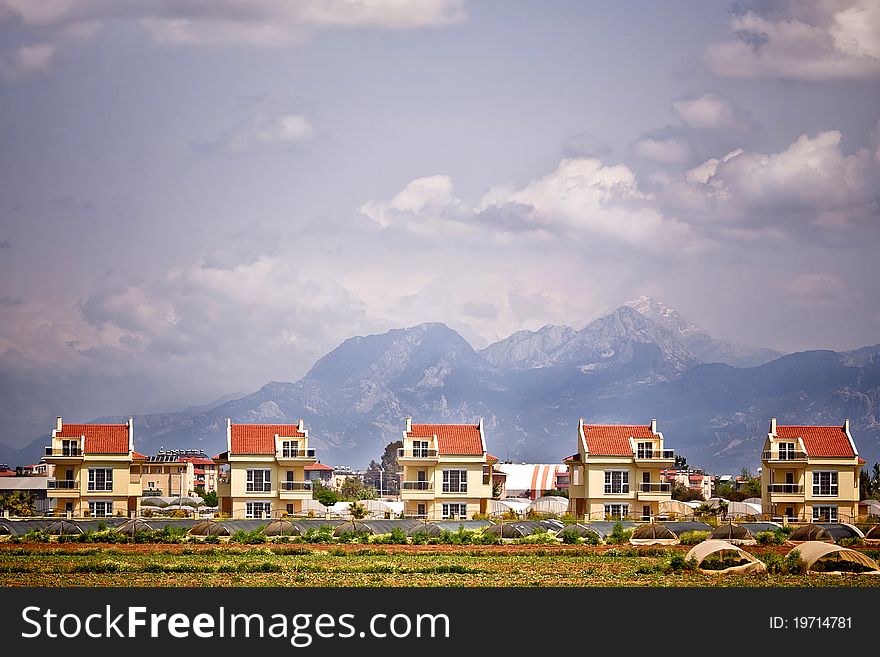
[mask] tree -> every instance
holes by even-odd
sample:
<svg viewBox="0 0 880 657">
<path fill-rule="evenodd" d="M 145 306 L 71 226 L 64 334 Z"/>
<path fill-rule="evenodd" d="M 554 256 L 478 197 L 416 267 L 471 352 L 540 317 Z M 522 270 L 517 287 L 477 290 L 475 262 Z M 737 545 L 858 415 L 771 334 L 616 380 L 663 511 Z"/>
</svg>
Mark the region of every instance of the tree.
<svg viewBox="0 0 880 657">
<path fill-rule="evenodd" d="M 403 443 L 400 439 L 387 444 L 378 463 L 372 459 L 364 475 L 364 483 L 377 489 L 384 494 L 395 495 L 399 494 L 400 481 L 398 475 L 400 468 L 397 460 L 398 450 L 403 447 Z"/>
<path fill-rule="evenodd" d="M 34 514 L 33 506 L 35 498 L 33 494 L 24 490 L 17 490 L 5 496 L 0 496 L 0 510 L 8 510 L 12 516 L 30 516 Z"/>
<path fill-rule="evenodd" d="M 543 491 L 543 496 L 553 496 L 569 498 L 569 494 L 567 490 L 551 489 Z"/>
<path fill-rule="evenodd" d="M 860 499 L 880 499 L 880 463 L 874 463 L 871 473 L 866 469 L 862 469 L 860 475 Z"/>
<path fill-rule="evenodd" d="M 376 499 L 376 490 L 371 486 L 365 486 L 363 481 L 359 478 L 350 476 L 344 479 L 340 489 L 339 497 L 344 501 L 354 502 L 355 501 L 369 499 L 369 500 Z"/>
<path fill-rule="evenodd" d="M 313 498 L 325 506 L 333 506 L 338 500 L 339 502 L 336 492 L 326 487 L 320 481 L 315 481 L 313 484 Z"/>
<path fill-rule="evenodd" d="M 684 502 L 693 501 L 701 501 L 704 499 L 702 493 L 698 490 L 692 489 L 676 481 L 673 485 L 671 495 L 672 499 Z"/>
<path fill-rule="evenodd" d="M 363 519 L 367 514 L 367 510 L 365 506 L 359 502 L 351 502 L 349 506 L 349 513 L 353 521 Z"/>
<path fill-rule="evenodd" d="M 687 469 L 688 467 L 687 462 L 687 458 L 682 455 L 675 455 L 674 462 L 674 467 L 677 469 Z"/>
<path fill-rule="evenodd" d="M 216 491 L 205 491 L 203 486 L 196 487 L 194 492 L 200 497 L 204 500 L 206 506 L 213 507 L 218 506 L 218 496 Z"/>
</svg>

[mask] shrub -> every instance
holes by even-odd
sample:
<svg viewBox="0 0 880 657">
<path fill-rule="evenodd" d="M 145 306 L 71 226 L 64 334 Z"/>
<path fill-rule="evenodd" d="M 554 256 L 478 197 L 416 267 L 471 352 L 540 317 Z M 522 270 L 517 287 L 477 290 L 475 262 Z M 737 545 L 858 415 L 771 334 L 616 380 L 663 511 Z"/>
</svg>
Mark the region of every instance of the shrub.
<svg viewBox="0 0 880 657">
<path fill-rule="evenodd" d="M 794 549 L 783 558 L 783 572 L 787 574 L 802 574 L 806 572 L 806 563 L 801 559 L 799 551 Z"/>
<path fill-rule="evenodd" d="M 568 529 L 563 531 L 560 535 L 563 544 L 578 544 L 581 542 L 581 538 L 578 533 L 578 532 L 573 529 Z"/>
<path fill-rule="evenodd" d="M 390 533 L 378 536 L 372 538 L 370 542 L 380 544 L 407 544 L 408 540 L 405 532 L 399 527 L 394 527 Z"/>
<path fill-rule="evenodd" d="M 564 525 L 568 525 L 577 524 L 577 518 L 573 514 L 569 513 L 562 514 L 561 520 Z"/>
<path fill-rule="evenodd" d="M 663 563 L 654 563 L 652 564 L 642 564 L 638 566 L 635 572 L 638 574 L 668 574 L 671 570 L 671 566 Z"/>
<path fill-rule="evenodd" d="M 500 535 L 492 534 L 485 532 L 479 532 L 473 536 L 472 541 L 473 545 L 500 545 L 504 543 Z"/>
<path fill-rule="evenodd" d="M 221 543 L 219 535 L 213 534 L 204 537 L 202 543 L 213 544 L 217 544 Z"/>
<path fill-rule="evenodd" d="M 709 539 L 709 532 L 703 531 L 689 531 L 682 533 L 679 537 L 679 543 L 682 545 L 695 545 Z"/>
<path fill-rule="evenodd" d="M 685 556 L 680 553 L 675 553 L 670 557 L 669 570 L 673 572 L 694 571 L 697 569 L 698 565 L 694 558 L 686 559 Z"/>
<path fill-rule="evenodd" d="M 333 535 L 333 528 L 329 526 L 322 526 L 319 528 L 310 528 L 302 538 L 306 543 L 326 544 L 335 542 L 335 539 Z"/>
<path fill-rule="evenodd" d="M 755 539 L 758 545 L 782 545 L 786 540 L 787 534 L 778 529 L 771 531 L 765 531 L 759 532 L 755 535 Z"/>
<path fill-rule="evenodd" d="M 230 540 L 231 543 L 244 544 L 258 544 L 267 542 L 268 538 L 260 529 L 257 529 L 249 532 L 242 530 L 238 530 L 231 535 Z"/>
<path fill-rule="evenodd" d="M 488 514 L 482 513 L 477 513 L 472 516 L 473 521 L 474 520 L 484 520 L 488 521 L 492 519 L 490 517 Z"/>
<path fill-rule="evenodd" d="M 532 534 L 515 539 L 515 544 L 554 544 L 558 543 L 558 540 L 554 534 L 545 530 L 535 529 Z"/>
<path fill-rule="evenodd" d="M 625 530 L 620 522 L 616 522 L 611 533 L 606 538 L 606 543 L 619 545 L 628 542 L 633 532 L 632 529 Z"/>
<path fill-rule="evenodd" d="M 367 532 L 357 532 L 350 530 L 346 530 L 340 534 L 337 540 L 341 543 L 362 543 L 369 542 L 370 538 L 370 534 Z"/>
<path fill-rule="evenodd" d="M 769 553 L 761 557 L 767 569 L 768 573 L 775 574 L 779 574 L 783 572 L 783 561 L 782 556 L 774 553 Z"/>
<path fill-rule="evenodd" d="M 429 538 L 427 533 L 423 531 L 417 531 L 412 535 L 411 540 L 412 544 L 417 545 L 423 545 L 428 543 Z"/>
<path fill-rule="evenodd" d="M 840 546 L 845 547 L 860 546 L 864 544 L 864 540 L 859 537 L 854 537 L 850 538 L 844 538 L 839 540 L 838 543 Z"/>
</svg>

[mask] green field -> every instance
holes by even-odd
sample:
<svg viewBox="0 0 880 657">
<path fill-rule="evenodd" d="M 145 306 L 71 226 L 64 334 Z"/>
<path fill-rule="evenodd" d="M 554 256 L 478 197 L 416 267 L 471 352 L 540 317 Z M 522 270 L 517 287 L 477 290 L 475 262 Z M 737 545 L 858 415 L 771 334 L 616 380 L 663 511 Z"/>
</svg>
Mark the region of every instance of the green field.
<svg viewBox="0 0 880 657">
<path fill-rule="evenodd" d="M 369 587 L 603 587 L 616 586 L 713 587 L 722 586 L 753 587 L 880 586 L 880 577 L 871 575 L 789 574 L 737 575 L 706 574 L 670 568 L 672 556 L 686 554 L 686 548 L 651 548 L 575 546 L 361 546 L 265 545 L 261 546 L 205 545 L 38 545 L 0 544 L 0 580 L 3 586 L 49 587 L 66 586 L 101 586 L 196 587 L 202 586 Z M 762 559 L 788 551 L 775 548 L 749 550 Z"/>
</svg>

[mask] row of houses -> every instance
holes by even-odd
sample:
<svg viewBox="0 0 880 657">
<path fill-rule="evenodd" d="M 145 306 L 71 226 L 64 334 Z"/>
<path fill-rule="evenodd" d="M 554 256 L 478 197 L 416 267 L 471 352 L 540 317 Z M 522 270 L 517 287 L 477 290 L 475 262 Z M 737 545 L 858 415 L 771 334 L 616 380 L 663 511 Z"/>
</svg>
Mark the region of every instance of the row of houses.
<svg viewBox="0 0 880 657">
<path fill-rule="evenodd" d="M 44 458 L 55 474 L 46 484 L 54 513 L 80 516 L 139 515 L 142 496 L 152 490 L 177 494 L 195 486 L 197 468 L 218 494 L 219 511 L 233 518 L 260 518 L 302 514 L 312 498 L 314 480 L 324 478 L 332 468 L 319 463 L 302 420 L 295 424 L 235 424 L 227 420 L 227 450 L 208 460 L 179 452 L 151 458 L 134 451 L 134 424 L 64 424 L 59 416 Z M 581 519 L 652 518 L 661 514 L 660 504 L 671 500 L 673 483 L 668 476 L 676 460 L 655 420 L 645 425 L 594 425 L 578 421 L 577 452 L 563 459 L 565 478 L 555 469 L 532 475 L 555 487 L 568 486 L 569 512 Z M 841 426 L 782 426 L 773 418 L 761 454 L 762 513 L 774 518 L 835 521 L 858 516 L 860 469 L 866 462 L 860 458 L 847 421 Z M 490 500 L 506 496 L 506 474 L 498 465 L 498 459 L 488 452 L 483 420 L 473 424 L 417 424 L 407 417 L 398 454 L 400 493 L 404 516 L 441 519 L 464 519 L 489 512 Z"/>
</svg>

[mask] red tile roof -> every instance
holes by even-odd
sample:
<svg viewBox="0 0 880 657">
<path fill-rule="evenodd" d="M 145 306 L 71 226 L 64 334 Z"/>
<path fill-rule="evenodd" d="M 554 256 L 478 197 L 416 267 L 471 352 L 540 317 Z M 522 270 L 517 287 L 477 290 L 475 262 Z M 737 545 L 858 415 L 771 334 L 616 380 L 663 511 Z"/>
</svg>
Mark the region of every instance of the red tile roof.
<svg viewBox="0 0 880 657">
<path fill-rule="evenodd" d="M 147 456 L 135 451 L 135 452 L 132 453 L 133 459 L 140 460 L 145 460 L 149 458 Z"/>
<path fill-rule="evenodd" d="M 191 462 L 195 465 L 213 464 L 212 460 L 207 458 L 201 457 L 181 457 L 178 461 L 185 462 Z"/>
<path fill-rule="evenodd" d="M 127 454 L 129 450 L 128 424 L 63 424 L 61 432 L 56 433 L 56 437 L 65 438 L 78 438 L 85 435 L 84 454 Z"/>
<path fill-rule="evenodd" d="M 332 471 L 335 469 L 332 467 L 324 464 L 318 463 L 313 463 L 315 464 L 308 465 L 304 467 L 304 470 L 319 471 Z"/>
<path fill-rule="evenodd" d="M 584 424 L 583 428 L 588 454 L 597 455 L 620 456 L 633 456 L 633 450 L 629 438 L 648 439 L 657 437 L 651 431 L 650 425 L 590 425 Z"/>
<path fill-rule="evenodd" d="M 411 430 L 408 435 L 415 438 L 429 438 L 436 435 L 438 454 L 443 455 L 483 455 L 483 448 L 480 434 L 479 425 L 441 424 L 412 424 Z"/>
<path fill-rule="evenodd" d="M 275 424 L 231 424 L 231 454 L 270 454 L 274 455 L 276 451 L 274 439 L 276 435 L 287 438 L 304 438 L 305 434 L 300 432 L 296 424 L 283 425 Z"/>
<path fill-rule="evenodd" d="M 846 434 L 841 426 L 798 426 L 790 425 L 786 426 L 778 425 L 776 433 L 778 438 L 795 440 L 801 437 L 808 457 L 855 457 L 852 447 Z"/>
</svg>

